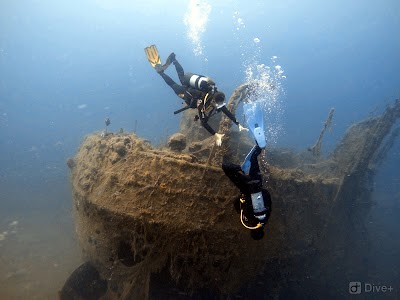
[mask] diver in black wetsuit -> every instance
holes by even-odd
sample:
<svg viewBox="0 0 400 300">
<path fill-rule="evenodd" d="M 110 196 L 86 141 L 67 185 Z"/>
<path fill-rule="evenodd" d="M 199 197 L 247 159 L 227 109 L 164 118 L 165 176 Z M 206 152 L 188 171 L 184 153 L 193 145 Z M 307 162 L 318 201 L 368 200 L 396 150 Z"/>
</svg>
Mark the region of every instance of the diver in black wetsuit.
<svg viewBox="0 0 400 300">
<path fill-rule="evenodd" d="M 184 100 L 187 106 L 175 113 L 180 112 L 188 108 L 198 108 L 198 114 L 195 118 L 195 122 L 200 119 L 202 125 L 210 134 L 215 136 L 217 145 L 220 146 L 222 142 L 223 135 L 216 132 L 208 123 L 209 118 L 222 111 L 224 113 L 239 127 L 239 131 L 246 130 L 236 119 L 235 115 L 228 110 L 225 105 L 225 97 L 224 93 L 218 91 L 213 81 L 209 78 L 204 76 L 191 73 L 185 73 L 182 67 L 175 57 L 175 53 L 171 53 L 168 57 L 166 63 L 162 65 L 158 63 L 153 66 L 167 84 L 171 87 L 178 96 Z M 172 62 L 174 65 L 180 81 L 182 85 L 178 84 L 167 75 L 164 72 Z"/>
<path fill-rule="evenodd" d="M 264 235 L 264 226 L 267 223 L 271 213 L 272 207 L 270 194 L 267 189 L 262 187 L 262 176 L 260 172 L 258 161 L 258 156 L 262 150 L 257 144 L 253 148 L 246 159 L 249 159 L 250 165 L 249 173 L 247 176 L 240 165 L 224 162 L 222 168 L 231 181 L 239 188 L 241 195 L 235 204 L 235 206 L 239 206 L 241 216 L 240 216 L 242 224 L 247 228 L 250 229 L 251 237 L 256 240 L 261 239 Z"/>
</svg>

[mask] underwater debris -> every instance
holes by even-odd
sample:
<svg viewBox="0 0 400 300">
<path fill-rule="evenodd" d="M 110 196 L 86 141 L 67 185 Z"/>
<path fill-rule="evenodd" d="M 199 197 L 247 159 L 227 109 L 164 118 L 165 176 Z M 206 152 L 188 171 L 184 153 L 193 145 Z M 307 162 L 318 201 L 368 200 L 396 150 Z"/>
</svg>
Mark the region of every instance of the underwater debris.
<svg viewBox="0 0 400 300">
<path fill-rule="evenodd" d="M 393 105 L 388 106 L 384 112 L 379 116 L 367 119 L 353 125 L 348 129 L 343 138 L 332 154 L 332 158 L 341 166 L 339 173 L 350 173 L 354 172 L 358 169 L 362 172 L 369 167 L 370 162 L 374 163 L 378 162 L 380 157 L 388 151 L 388 146 L 392 145 L 391 139 L 396 137 L 397 129 L 392 130 L 394 126 L 400 117 L 400 99 L 397 99 Z M 388 138 L 388 143 L 385 144 L 385 138 Z M 392 138 L 390 136 L 392 131 Z"/>
<path fill-rule="evenodd" d="M 111 123 L 110 119 L 107 117 L 105 120 L 105 124 L 106 126 L 105 130 L 100 133 L 100 137 L 102 137 L 103 138 L 108 136 L 109 135 L 113 133 L 108 133 L 107 130 L 108 127 Z"/>
<path fill-rule="evenodd" d="M 59 294 L 60 300 L 81 299 L 98 299 L 106 293 L 107 289 L 107 280 L 102 279 L 98 271 L 94 265 L 90 262 L 85 262 L 70 275 Z"/>
<path fill-rule="evenodd" d="M 378 162 L 398 133 L 393 127 L 400 117 L 400 103 L 398 100 L 380 116 L 360 122 L 349 129 L 333 153 L 328 158 L 314 157 L 275 149 L 276 162 L 290 158 L 290 165 L 275 165 L 270 160 L 267 185 L 273 199 L 274 211 L 266 228 L 264 239 L 254 243 L 239 223 L 231 200 L 238 194 L 236 188 L 224 175 L 219 163 L 224 155 L 238 162 L 249 149 L 249 142 L 234 131 L 230 131 L 231 122 L 222 118 L 219 131 L 227 134 L 222 147 L 216 147 L 212 138 L 196 140 L 198 129 L 193 125 L 186 126 L 184 121 L 191 112 L 186 112 L 181 124 L 181 133 L 186 136 L 188 148 L 179 152 L 155 148 L 133 134 L 114 134 L 104 139 L 95 134 L 89 135 L 84 141 L 75 157 L 76 165 L 71 171 L 76 230 L 80 244 L 89 260 L 97 262 L 96 267 L 102 278 L 110 278 L 105 297 L 123 299 L 135 298 L 146 299 L 152 291 L 153 274 L 163 271 L 168 277 L 169 287 L 173 289 L 177 282 L 189 292 L 207 288 L 215 295 L 234 295 L 263 269 L 263 280 L 274 295 L 279 295 L 285 287 L 279 283 L 286 272 L 291 274 L 291 280 L 304 278 L 304 270 L 318 261 L 321 271 L 316 276 L 327 282 L 330 278 L 322 270 L 334 267 L 341 280 L 350 278 L 356 268 L 362 268 L 362 264 L 346 269 L 338 269 L 343 261 L 353 266 L 349 256 L 341 249 L 360 247 L 364 244 L 354 245 L 352 233 L 356 234 L 371 207 L 370 191 L 367 180 L 371 163 Z M 246 84 L 236 89 L 228 103 L 228 109 L 233 112 L 249 91 Z M 106 157 L 115 153 L 115 144 L 129 140 L 123 159 L 113 162 Z M 89 242 L 88 237 L 95 237 L 97 243 Z M 98 170 L 95 175 L 90 169 Z"/>
<path fill-rule="evenodd" d="M 400 127 L 396 127 L 398 128 L 393 129 L 391 133 L 380 147 L 372 159 L 370 166 L 371 169 L 375 169 L 379 167 L 379 166 L 387 156 L 387 155 L 389 151 L 393 146 L 395 141 L 400 135 Z"/>
<path fill-rule="evenodd" d="M 118 155 L 122 157 L 123 156 L 126 154 L 127 150 L 125 146 L 125 141 L 120 141 L 116 142 L 113 146 L 114 150 Z"/>
<path fill-rule="evenodd" d="M 67 166 L 71 169 L 74 168 L 76 164 L 74 159 L 72 158 L 68 158 L 67 162 Z"/>
<path fill-rule="evenodd" d="M 177 151 L 179 152 L 185 149 L 186 147 L 186 136 L 181 133 L 175 133 L 169 138 L 168 143 L 168 147 L 173 151 Z"/>
<path fill-rule="evenodd" d="M 330 130 L 331 129 L 333 116 L 335 109 L 333 108 L 332 107 L 328 115 L 327 119 L 324 124 L 324 128 L 323 128 L 317 141 L 313 146 L 308 148 L 308 151 L 311 151 L 314 156 L 320 156 L 321 152 L 322 141 L 326 130 Z"/>
</svg>

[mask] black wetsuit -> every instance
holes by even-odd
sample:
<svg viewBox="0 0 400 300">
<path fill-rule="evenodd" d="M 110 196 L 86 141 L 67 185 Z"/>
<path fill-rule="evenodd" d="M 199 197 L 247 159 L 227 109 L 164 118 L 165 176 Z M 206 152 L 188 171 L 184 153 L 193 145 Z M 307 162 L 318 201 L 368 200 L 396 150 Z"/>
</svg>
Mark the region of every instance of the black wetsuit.
<svg viewBox="0 0 400 300">
<path fill-rule="evenodd" d="M 184 71 L 182 67 L 176 59 L 174 59 L 173 64 L 174 64 L 180 81 L 182 85 L 177 84 L 176 82 L 163 72 L 158 73 L 164 80 L 174 91 L 178 96 L 183 94 L 183 99 L 188 107 L 198 109 L 198 116 L 203 126 L 209 133 L 213 135 L 216 133 L 208 123 L 209 118 L 216 113 L 221 111 L 227 115 L 237 126 L 239 123 L 236 119 L 234 115 L 224 106 L 218 108 L 212 100 L 212 94 L 206 91 L 202 91 L 194 88 L 188 85 L 188 74 L 185 75 Z"/>
<path fill-rule="evenodd" d="M 257 215 L 265 214 L 266 216 L 262 223 L 262 226 L 266 224 L 270 216 L 272 209 L 271 196 L 267 189 L 262 188 L 262 176 L 260 172 L 257 156 L 261 153 L 261 149 L 257 146 L 251 157 L 250 161 L 251 165 L 249 175 L 247 175 L 242 171 L 241 166 L 235 164 L 223 162 L 222 168 L 231 181 L 239 188 L 241 195 L 237 200 L 238 203 L 241 198 L 245 201 L 241 204 L 244 214 L 250 223 L 257 224 L 259 221 L 255 215 L 252 204 L 251 194 L 261 192 L 263 197 L 265 210 Z"/>
</svg>

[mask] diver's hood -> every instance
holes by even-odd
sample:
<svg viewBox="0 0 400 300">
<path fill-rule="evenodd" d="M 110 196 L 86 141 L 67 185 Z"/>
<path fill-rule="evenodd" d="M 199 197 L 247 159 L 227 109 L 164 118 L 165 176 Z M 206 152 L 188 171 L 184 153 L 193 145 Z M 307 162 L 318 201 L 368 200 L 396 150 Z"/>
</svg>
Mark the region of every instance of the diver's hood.
<svg viewBox="0 0 400 300">
<path fill-rule="evenodd" d="M 215 102 L 218 109 L 224 106 L 225 104 L 225 94 L 221 92 L 216 92 L 213 94 L 213 98 Z"/>
</svg>

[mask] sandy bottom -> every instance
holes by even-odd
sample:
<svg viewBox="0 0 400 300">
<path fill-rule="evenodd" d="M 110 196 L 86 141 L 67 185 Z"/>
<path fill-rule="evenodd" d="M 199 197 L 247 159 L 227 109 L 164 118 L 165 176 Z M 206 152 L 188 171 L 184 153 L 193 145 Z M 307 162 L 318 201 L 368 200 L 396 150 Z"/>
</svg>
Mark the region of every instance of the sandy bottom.
<svg viewBox="0 0 400 300">
<path fill-rule="evenodd" d="M 57 186 L 52 185 L 49 189 L 23 186 L 24 192 L 9 185 L 7 187 L 1 186 L 2 190 L 0 216 L 0 299 L 57 299 L 58 292 L 71 272 L 81 263 L 81 252 L 74 235 L 73 221 L 70 208 L 71 202 L 68 190 L 68 182 Z"/>
</svg>

